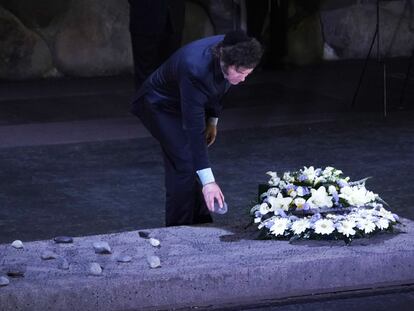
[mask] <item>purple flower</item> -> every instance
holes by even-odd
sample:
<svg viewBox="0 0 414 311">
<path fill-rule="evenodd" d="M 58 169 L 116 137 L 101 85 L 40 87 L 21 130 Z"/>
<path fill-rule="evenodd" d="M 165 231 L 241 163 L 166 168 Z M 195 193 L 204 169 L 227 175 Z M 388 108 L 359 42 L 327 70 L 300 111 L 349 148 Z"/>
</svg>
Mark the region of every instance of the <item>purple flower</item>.
<svg viewBox="0 0 414 311">
<path fill-rule="evenodd" d="M 316 213 L 318 214 L 315 214 L 311 217 L 310 222 L 313 223 L 314 223 L 322 218 L 323 217 L 319 214 L 321 213 Z"/>
<path fill-rule="evenodd" d="M 307 180 L 307 176 L 302 174 L 302 175 L 299 176 L 298 179 L 301 183 L 302 182 L 306 180 Z"/>
<path fill-rule="evenodd" d="M 310 209 L 310 205 L 307 203 L 306 202 L 303 206 L 304 211 L 305 210 L 309 210 Z"/>
<path fill-rule="evenodd" d="M 342 188 L 348 186 L 348 183 L 344 180 L 339 180 L 338 183 L 339 187 Z"/>
<path fill-rule="evenodd" d="M 316 176 L 320 176 L 322 171 L 319 167 L 318 169 L 315 170 L 315 174 Z"/>
<path fill-rule="evenodd" d="M 309 194 L 310 192 L 308 188 L 306 187 L 298 186 L 296 190 L 300 196 L 304 196 Z"/>
<path fill-rule="evenodd" d="M 335 205 L 338 205 L 339 201 L 339 197 L 337 192 L 333 192 L 332 194 L 334 201 Z"/>
<path fill-rule="evenodd" d="M 285 191 L 295 190 L 296 188 L 296 186 L 292 184 L 288 184 L 285 189 L 287 190 Z"/>
</svg>

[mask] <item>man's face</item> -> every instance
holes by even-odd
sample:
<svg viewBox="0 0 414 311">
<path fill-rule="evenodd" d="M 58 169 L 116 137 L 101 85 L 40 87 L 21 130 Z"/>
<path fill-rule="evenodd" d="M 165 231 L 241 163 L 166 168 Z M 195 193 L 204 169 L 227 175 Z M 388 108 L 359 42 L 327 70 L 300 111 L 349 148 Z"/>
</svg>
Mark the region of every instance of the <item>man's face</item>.
<svg viewBox="0 0 414 311">
<path fill-rule="evenodd" d="M 230 84 L 235 85 L 239 84 L 239 83 L 244 81 L 247 76 L 252 72 L 254 68 L 250 68 L 238 67 L 232 65 L 224 68 L 223 67 L 223 72 L 224 76 L 228 81 Z"/>
</svg>

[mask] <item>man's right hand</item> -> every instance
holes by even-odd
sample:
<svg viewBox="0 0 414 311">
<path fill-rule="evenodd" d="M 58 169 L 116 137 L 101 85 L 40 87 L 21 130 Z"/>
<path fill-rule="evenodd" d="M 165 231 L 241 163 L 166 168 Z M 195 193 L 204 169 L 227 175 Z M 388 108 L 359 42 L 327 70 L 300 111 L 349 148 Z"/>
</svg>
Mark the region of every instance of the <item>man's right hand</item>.
<svg viewBox="0 0 414 311">
<path fill-rule="evenodd" d="M 223 206 L 224 200 L 224 196 L 219 186 L 214 182 L 207 184 L 203 186 L 202 190 L 205 201 L 208 209 L 212 212 L 214 211 L 214 202 L 216 199 L 221 209 Z"/>
</svg>

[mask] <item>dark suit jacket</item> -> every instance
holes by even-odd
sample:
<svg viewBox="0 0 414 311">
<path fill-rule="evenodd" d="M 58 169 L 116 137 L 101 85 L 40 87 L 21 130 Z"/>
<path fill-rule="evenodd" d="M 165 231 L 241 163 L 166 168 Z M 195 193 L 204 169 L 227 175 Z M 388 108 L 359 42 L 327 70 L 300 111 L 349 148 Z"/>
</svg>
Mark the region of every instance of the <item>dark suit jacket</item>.
<svg viewBox="0 0 414 311">
<path fill-rule="evenodd" d="M 181 116 L 182 126 L 189 138 L 196 170 L 210 167 L 207 154 L 207 148 L 204 136 L 206 117 L 218 117 L 221 110 L 221 100 L 230 85 L 224 77 L 220 67 L 219 61 L 212 53 L 212 47 L 224 39 L 223 35 L 209 37 L 195 41 L 183 47 L 176 52 L 161 66 L 151 75 L 147 79 L 138 91 L 133 102 L 132 113 L 136 112 L 141 99 L 145 98 L 148 103 L 156 106 L 160 113 L 169 113 Z"/>
<path fill-rule="evenodd" d="M 137 35 L 150 35 L 168 33 L 180 33 L 184 26 L 185 4 L 185 0 L 128 0 L 130 5 L 130 33 Z"/>
</svg>

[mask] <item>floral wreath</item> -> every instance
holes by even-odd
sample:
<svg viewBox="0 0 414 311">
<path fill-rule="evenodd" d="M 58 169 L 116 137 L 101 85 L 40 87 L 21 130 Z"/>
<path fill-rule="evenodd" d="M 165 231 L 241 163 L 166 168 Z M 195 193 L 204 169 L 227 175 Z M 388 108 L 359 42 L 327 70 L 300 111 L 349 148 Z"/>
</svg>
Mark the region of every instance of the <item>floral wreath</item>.
<svg viewBox="0 0 414 311">
<path fill-rule="evenodd" d="M 388 205 L 379 195 L 365 189 L 365 183 L 368 178 L 351 182 L 349 177 L 344 177 L 342 171 L 332 167 L 323 168 L 305 167 L 295 172 L 286 172 L 279 178 L 276 172 L 266 172 L 270 177 L 266 190 L 260 194 L 259 203 L 251 208 L 250 214 L 265 238 L 288 238 L 292 241 L 298 239 L 326 239 L 343 240 L 348 244 L 355 238 L 367 237 L 381 231 L 393 231 L 393 227 L 399 222 L 399 217 L 384 208 L 384 204 Z"/>
</svg>

